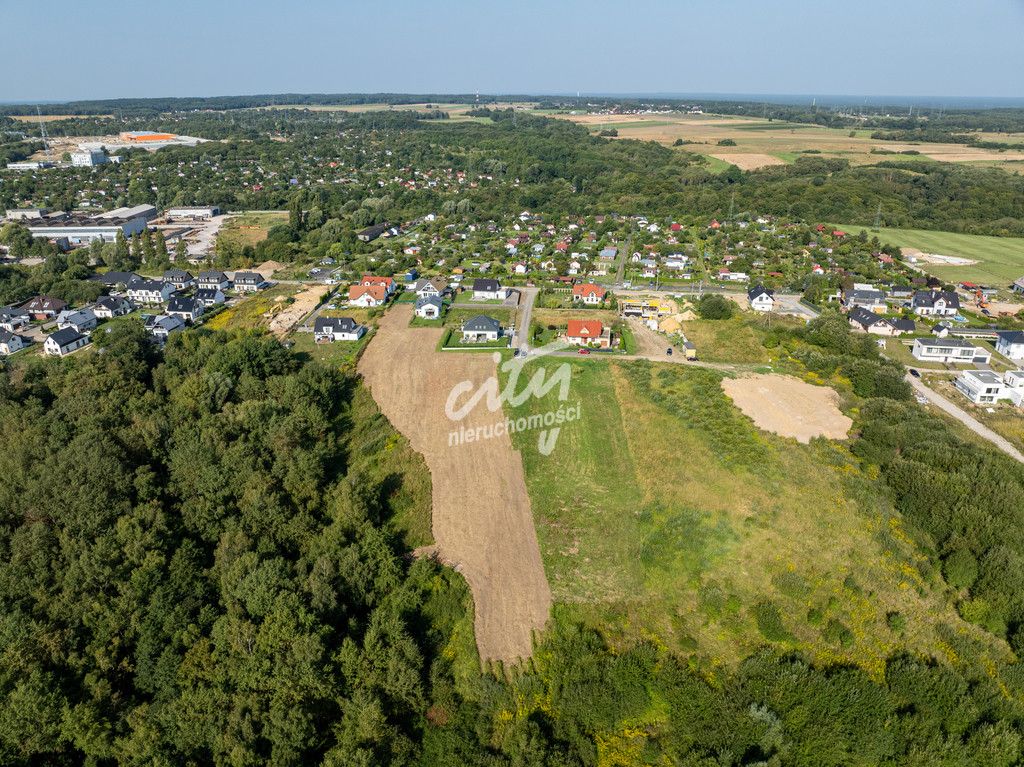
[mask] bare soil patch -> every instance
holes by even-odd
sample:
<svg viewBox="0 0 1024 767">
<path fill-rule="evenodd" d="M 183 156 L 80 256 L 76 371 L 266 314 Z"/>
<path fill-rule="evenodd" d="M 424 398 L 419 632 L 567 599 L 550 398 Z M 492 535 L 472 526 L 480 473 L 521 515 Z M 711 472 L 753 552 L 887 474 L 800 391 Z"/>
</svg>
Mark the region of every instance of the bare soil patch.
<svg viewBox="0 0 1024 767">
<path fill-rule="evenodd" d="M 737 166 L 742 170 L 749 170 L 772 165 L 783 165 L 787 163 L 783 160 L 770 154 L 744 153 L 729 153 L 709 152 L 708 155 Z"/>
<path fill-rule="evenodd" d="M 270 279 L 275 272 L 285 267 L 285 265 L 272 260 L 268 260 L 253 269 L 266 279 Z"/>
<path fill-rule="evenodd" d="M 318 306 L 322 298 L 328 289 L 322 286 L 315 286 L 296 295 L 294 303 L 287 305 L 273 316 L 269 324 L 270 332 L 280 339 L 284 338 L 293 328 L 298 323 Z M 273 299 L 278 302 L 283 301 L 285 297 L 279 296 Z"/>
<path fill-rule="evenodd" d="M 476 641 L 482 660 L 511 662 L 531 656 L 533 631 L 542 629 L 550 615 L 551 595 L 539 549 L 521 458 L 507 435 L 460 446 L 449 446 L 449 433 L 463 425 L 467 430 L 492 424 L 503 418 L 501 411 L 491 412 L 483 402 L 460 422 L 451 422 L 444 412 L 447 399 L 454 386 L 468 380 L 476 390 L 497 371 L 492 355 L 484 353 L 444 353 L 435 351 L 442 329 L 408 327 L 413 307 L 402 303 L 383 316 L 377 332 L 360 361 L 359 369 L 383 413 L 424 457 L 432 476 L 432 511 L 434 546 L 427 553 L 454 567 L 465 576 L 474 596 Z"/>
<path fill-rule="evenodd" d="M 838 410 L 838 394 L 831 388 L 812 385 L 798 379 L 776 374 L 761 374 L 737 379 L 723 379 L 722 388 L 741 411 L 753 419 L 758 427 L 806 444 L 814 437 L 823 436 L 833 439 L 845 439 L 853 421 Z"/>
</svg>

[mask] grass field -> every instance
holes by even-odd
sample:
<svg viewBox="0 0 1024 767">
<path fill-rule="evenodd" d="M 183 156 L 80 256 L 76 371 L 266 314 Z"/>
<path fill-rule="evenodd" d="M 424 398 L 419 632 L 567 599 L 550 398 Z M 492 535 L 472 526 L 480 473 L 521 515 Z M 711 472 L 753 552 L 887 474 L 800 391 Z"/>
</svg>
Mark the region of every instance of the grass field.
<svg viewBox="0 0 1024 767">
<path fill-rule="evenodd" d="M 977 260 L 978 264 L 963 266 L 927 264 L 919 261 L 918 266 L 943 280 L 955 283 L 962 280 L 1002 287 L 1024 274 L 1024 239 L 920 230 L 881 227 L 877 230 L 862 226 L 835 224 L 837 228 L 852 234 L 865 229 L 870 235 L 877 235 L 880 240 L 901 247 L 917 249 L 925 253 L 959 257 Z"/>
<path fill-rule="evenodd" d="M 219 231 L 218 237 L 237 244 L 240 248 L 246 245 L 253 245 L 265 239 L 272 226 L 288 222 L 288 214 L 286 210 L 262 213 L 247 213 L 234 216 L 227 220 Z"/>
<path fill-rule="evenodd" d="M 681 323 L 685 336 L 696 345 L 701 359 L 709 362 L 768 363 L 768 355 L 761 342 L 760 331 L 745 319 L 740 317 L 735 317 L 729 320 L 694 320 Z"/>
<path fill-rule="evenodd" d="M 542 554 L 558 613 L 595 627 L 617 648 L 644 639 L 682 651 L 700 650 L 694 661 L 712 678 L 719 666 L 739 659 L 767 641 L 808 653 L 812 658 L 853 663 L 880 677 L 888 654 L 903 645 L 913 652 L 935 647 L 935 626 L 946 622 L 977 636 L 981 633 L 959 621 L 939 586 L 930 587 L 927 562 L 904 532 L 875 475 L 862 473 L 844 448 L 823 440 L 801 445 L 759 431 L 722 393 L 717 372 L 666 365 L 571 359 L 571 383 L 566 405 L 580 404 L 580 420 L 564 424 L 549 457 L 538 452 L 536 432 L 514 434 L 513 445 L 521 451 Z M 512 412 L 518 417 L 558 408 L 557 389 L 539 400 L 532 397 Z M 907 620 L 907 631 L 899 638 L 889 630 L 886 617 L 897 611 Z M 552 359 L 540 362 L 554 373 Z"/>
<path fill-rule="evenodd" d="M 452 305 L 444 318 L 444 325 L 458 327 L 464 322 L 478 315 L 484 315 L 496 320 L 506 327 L 514 320 L 514 310 L 508 307 L 480 305 Z"/>
</svg>

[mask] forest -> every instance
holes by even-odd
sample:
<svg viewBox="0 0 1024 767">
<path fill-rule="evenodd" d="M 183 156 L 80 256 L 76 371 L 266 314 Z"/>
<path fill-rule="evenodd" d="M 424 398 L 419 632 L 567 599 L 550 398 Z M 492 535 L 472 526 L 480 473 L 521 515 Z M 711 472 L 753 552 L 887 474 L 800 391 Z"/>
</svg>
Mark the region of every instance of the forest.
<svg viewBox="0 0 1024 767">
<path fill-rule="evenodd" d="M 651 640 L 620 648 L 556 611 L 530 662 L 516 668 L 480 667 L 472 637 L 472 603 L 462 578 L 430 561 L 407 556 L 414 544 L 401 520 L 430 511 L 422 464 L 382 417 L 356 377 L 305 358 L 258 334 L 196 330 L 173 336 L 161 352 L 149 344 L 139 326 L 125 322 L 99 342 L 103 349 L 62 360 L 23 357 L 0 370 L 0 477 L 0 762 L 5 764 L 586 765 L 608 764 L 765 765 L 1013 765 L 1022 758 L 1024 675 L 1017 664 L 988 658 L 974 642 L 949 626 L 944 639 L 956 662 L 894 653 L 878 678 L 855 666 L 816 663 L 770 644 L 726 672 L 710 674 Z M 853 450 L 865 464 L 879 465 L 895 498 L 949 581 L 972 594 L 962 612 L 1019 645 L 1021 541 L 1004 533 L 1023 507 L 1021 470 L 989 450 L 959 446 L 890 379 L 874 351 L 852 339 L 846 326 L 827 318 L 790 332 L 819 356 L 806 364 L 863 379 L 862 435 Z"/>
</svg>

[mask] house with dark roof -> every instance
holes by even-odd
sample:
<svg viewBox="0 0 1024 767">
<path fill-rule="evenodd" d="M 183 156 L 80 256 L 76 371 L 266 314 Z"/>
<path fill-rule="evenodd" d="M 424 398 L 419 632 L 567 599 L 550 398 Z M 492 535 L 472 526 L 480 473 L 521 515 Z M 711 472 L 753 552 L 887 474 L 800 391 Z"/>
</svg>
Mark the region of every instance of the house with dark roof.
<svg viewBox="0 0 1024 767">
<path fill-rule="evenodd" d="M 996 343 L 996 351 L 1009 359 L 1019 360 L 1024 358 L 1024 332 L 1017 331 L 999 333 Z"/>
<path fill-rule="evenodd" d="M 493 341 L 499 340 L 503 333 L 503 328 L 497 320 L 484 315 L 478 315 L 464 322 L 461 329 L 462 341 L 467 343 Z"/>
<path fill-rule="evenodd" d="M 415 303 L 414 312 L 415 316 L 432 320 L 440 318 L 443 308 L 443 302 L 439 295 L 426 295 L 418 298 Z"/>
<path fill-rule="evenodd" d="M 473 292 L 473 298 L 480 300 L 504 300 L 510 295 L 511 289 L 506 287 L 502 287 L 497 279 L 489 278 L 478 278 L 474 280 L 472 288 Z"/>
<path fill-rule="evenodd" d="M 110 271 L 103 273 L 90 276 L 88 280 L 101 282 L 109 287 L 113 287 L 117 285 L 123 285 L 127 286 L 130 282 L 140 279 L 138 275 L 132 272 L 118 271 Z"/>
<path fill-rule="evenodd" d="M 66 310 L 60 313 L 56 318 L 57 328 L 62 329 L 70 327 L 83 334 L 95 328 L 98 323 L 97 315 L 89 308 L 85 308 L 80 310 Z"/>
<path fill-rule="evenodd" d="M 193 286 L 195 282 L 195 278 L 187 271 L 175 269 L 165 271 L 163 275 L 163 281 L 172 284 L 176 290 L 184 290 Z"/>
<path fill-rule="evenodd" d="M 28 312 L 24 309 L 10 306 L 11 307 L 0 307 L 0 328 L 9 332 L 16 332 L 29 324 L 32 318 Z"/>
<path fill-rule="evenodd" d="M 187 297 L 174 296 L 169 300 L 166 312 L 167 315 L 180 317 L 182 320 L 194 321 L 203 313 L 204 307 L 192 297 Z"/>
<path fill-rule="evenodd" d="M 125 298 L 118 296 L 108 296 L 99 299 L 93 309 L 94 314 L 99 318 L 107 319 L 127 315 L 133 310 L 132 304 Z"/>
<path fill-rule="evenodd" d="M 748 300 L 752 309 L 756 311 L 766 311 L 771 312 L 774 308 L 774 291 L 768 290 L 762 285 L 758 285 L 747 291 Z"/>
<path fill-rule="evenodd" d="M 193 297 L 200 305 L 206 308 L 226 302 L 226 298 L 223 292 L 218 289 L 197 289 Z"/>
<path fill-rule="evenodd" d="M 161 280 L 137 280 L 127 285 L 127 294 L 129 299 L 138 303 L 154 304 L 166 302 L 175 292 L 174 286 Z"/>
<path fill-rule="evenodd" d="M 259 272 L 235 272 L 233 279 L 233 284 L 236 291 L 243 292 L 255 292 L 269 285 Z"/>
<path fill-rule="evenodd" d="M 15 333 L 5 330 L 0 329 L 0 355 L 10 355 L 28 346 L 31 343 L 27 339 Z"/>
<path fill-rule="evenodd" d="M 230 286 L 230 281 L 224 273 L 219 271 L 204 271 L 199 273 L 196 282 L 197 287 L 203 289 L 218 289 L 222 291 L 228 290 Z"/>
<path fill-rule="evenodd" d="M 314 337 L 316 342 L 320 343 L 342 341 L 357 341 L 367 332 L 367 328 L 356 323 L 352 318 L 344 317 L 318 317 L 314 324 Z"/>
<path fill-rule="evenodd" d="M 168 335 L 172 332 L 184 330 L 185 326 L 185 322 L 181 317 L 168 315 L 149 315 L 145 321 L 145 329 L 158 339 L 166 339 Z"/>
<path fill-rule="evenodd" d="M 57 331 L 49 335 L 44 342 L 44 350 L 47 355 L 58 356 L 63 356 L 87 345 L 89 341 L 87 337 L 79 333 L 73 327 L 69 327 Z"/>
<path fill-rule="evenodd" d="M 955 292 L 941 291 L 916 291 L 911 300 L 912 309 L 915 314 L 926 316 L 953 316 L 959 312 L 960 306 L 959 298 Z"/>
<path fill-rule="evenodd" d="M 63 310 L 67 308 L 68 304 L 61 300 L 43 295 L 34 298 L 21 307 L 25 311 L 35 319 L 40 320 L 44 320 L 54 317 Z"/>
<path fill-rule="evenodd" d="M 357 238 L 363 242 L 369 242 L 381 236 L 388 229 L 390 225 L 382 223 L 367 228 L 357 233 Z"/>
<path fill-rule="evenodd" d="M 914 320 L 896 320 L 883 317 L 864 307 L 858 306 L 851 309 L 847 315 L 850 325 L 854 330 L 877 335 L 898 336 L 905 332 L 913 332 L 915 328 Z"/>
<path fill-rule="evenodd" d="M 884 313 L 886 306 L 885 295 L 882 291 L 873 289 L 844 289 L 842 295 L 842 305 L 845 310 L 849 311 L 856 307 L 860 307 L 876 313 Z"/>
</svg>

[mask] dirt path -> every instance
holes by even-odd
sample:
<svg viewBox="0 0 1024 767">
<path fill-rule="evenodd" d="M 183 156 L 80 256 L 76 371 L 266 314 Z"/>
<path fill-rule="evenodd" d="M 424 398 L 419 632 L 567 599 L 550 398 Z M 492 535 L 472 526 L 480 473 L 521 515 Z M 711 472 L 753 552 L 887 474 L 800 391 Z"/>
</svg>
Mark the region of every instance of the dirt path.
<svg viewBox="0 0 1024 767">
<path fill-rule="evenodd" d="M 432 520 L 436 554 L 464 574 L 474 596 L 476 640 L 482 660 L 516 661 L 532 655 L 532 632 L 543 628 L 550 614 L 551 595 L 539 549 L 521 460 L 507 435 L 465 445 L 449 447 L 449 433 L 463 425 L 467 429 L 492 424 L 501 419 L 501 411 L 491 413 L 483 402 L 460 422 L 450 421 L 444 412 L 448 395 L 458 383 L 468 380 L 477 388 L 496 372 L 492 356 L 485 353 L 442 353 L 434 351 L 442 331 L 434 328 L 407 328 L 414 307 L 402 303 L 385 314 L 358 367 L 379 406 L 391 423 L 410 439 L 413 448 L 423 454 L 433 479 Z"/>
<path fill-rule="evenodd" d="M 653 360 L 668 360 L 667 350 L 670 345 L 668 339 L 651 330 L 642 320 L 631 316 L 627 321 L 637 345 L 637 356 Z"/>
<path fill-rule="evenodd" d="M 1024 457 L 1010 442 L 975 419 L 962 409 L 917 379 L 907 374 L 906 379 L 917 392 L 927 397 L 928 401 L 955 418 L 976 434 L 991 442 L 998 448 L 1018 461 L 1024 463 Z"/>
<path fill-rule="evenodd" d="M 722 388 L 740 410 L 753 419 L 758 427 L 806 444 L 815 436 L 824 436 L 831 439 L 846 439 L 853 420 L 841 413 L 837 405 L 838 396 L 833 389 L 809 384 L 793 377 L 774 374 L 761 374 L 742 378 L 723 379 Z"/>
</svg>

